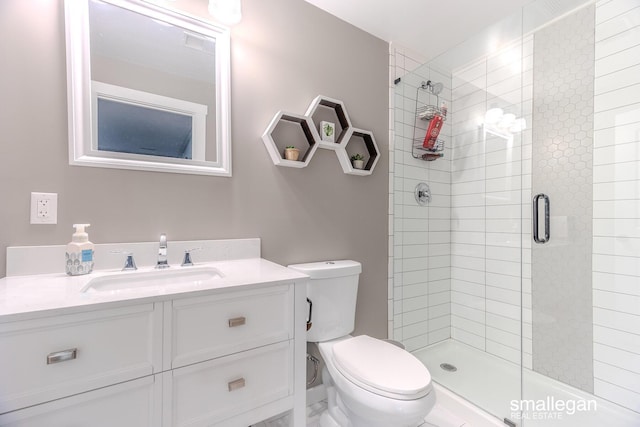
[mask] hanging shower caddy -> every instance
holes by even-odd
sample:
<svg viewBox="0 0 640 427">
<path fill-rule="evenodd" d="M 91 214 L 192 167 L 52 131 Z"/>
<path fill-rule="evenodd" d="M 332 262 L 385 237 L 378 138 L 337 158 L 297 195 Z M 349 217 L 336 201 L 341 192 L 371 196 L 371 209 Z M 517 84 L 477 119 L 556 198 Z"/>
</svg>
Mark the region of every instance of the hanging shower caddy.
<svg viewBox="0 0 640 427">
<path fill-rule="evenodd" d="M 446 105 L 440 103 L 439 95 L 443 87 L 442 83 L 433 83 L 429 80 L 416 87 L 416 116 L 414 120 L 412 144 L 412 156 L 417 159 L 428 161 L 436 160 L 444 155 L 444 139 L 437 138 L 434 144 L 428 148 L 424 146 L 425 137 L 431 121 L 437 116 L 441 118 L 442 122 L 446 121 L 447 111 Z M 436 103 L 432 104 L 432 97 L 435 97 Z"/>
</svg>

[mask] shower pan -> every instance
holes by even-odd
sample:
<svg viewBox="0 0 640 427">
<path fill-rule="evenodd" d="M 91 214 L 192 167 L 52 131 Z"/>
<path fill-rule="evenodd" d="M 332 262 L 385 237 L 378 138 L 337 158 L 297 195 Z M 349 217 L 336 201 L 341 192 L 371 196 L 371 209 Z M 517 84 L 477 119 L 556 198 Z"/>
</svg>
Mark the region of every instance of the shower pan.
<svg viewBox="0 0 640 427">
<path fill-rule="evenodd" d="M 537 0 L 513 15 L 402 77 L 396 85 L 394 99 L 393 199 L 391 208 L 393 285 L 390 290 L 390 337 L 401 342 L 429 368 L 434 380 L 510 426 L 543 427 L 640 427 L 640 172 L 640 5 L 623 0 L 563 1 Z M 414 108 L 435 95 L 449 107 L 438 137 L 445 142 L 440 158 L 427 163 L 414 155 L 415 142 L 428 132 Z M 416 202 L 414 190 L 421 183 L 429 186 L 430 197 L 423 207 Z"/>
</svg>

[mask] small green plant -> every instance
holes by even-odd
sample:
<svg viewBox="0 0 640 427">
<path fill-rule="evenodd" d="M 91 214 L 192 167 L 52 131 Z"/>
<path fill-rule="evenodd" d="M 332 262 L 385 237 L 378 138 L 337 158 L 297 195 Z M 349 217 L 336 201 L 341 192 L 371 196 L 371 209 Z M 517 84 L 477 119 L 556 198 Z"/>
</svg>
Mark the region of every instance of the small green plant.
<svg viewBox="0 0 640 427">
<path fill-rule="evenodd" d="M 356 154 L 351 156 L 351 159 L 352 161 L 357 160 L 363 160 L 364 158 L 361 154 L 357 153 Z"/>
<path fill-rule="evenodd" d="M 288 146 L 284 147 L 287 149 L 295 149 L 295 146 L 290 145 Z"/>
<path fill-rule="evenodd" d="M 325 124 L 324 125 L 323 130 L 324 134 L 328 137 L 334 134 L 334 129 L 332 125 L 327 123 Z"/>
</svg>

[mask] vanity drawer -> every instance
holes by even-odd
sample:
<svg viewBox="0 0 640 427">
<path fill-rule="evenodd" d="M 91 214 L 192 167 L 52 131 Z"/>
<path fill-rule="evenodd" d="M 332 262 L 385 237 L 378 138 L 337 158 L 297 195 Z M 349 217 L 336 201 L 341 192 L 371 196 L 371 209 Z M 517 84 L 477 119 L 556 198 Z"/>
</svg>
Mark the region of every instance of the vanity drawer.
<svg viewBox="0 0 640 427">
<path fill-rule="evenodd" d="M 0 324 L 0 414 L 9 411 L 148 375 L 161 368 L 161 311 L 152 304 L 66 315 Z"/>
<path fill-rule="evenodd" d="M 213 296 L 173 300 L 171 311 L 171 328 L 166 329 L 165 343 L 170 343 L 171 364 L 164 369 L 174 368 L 293 338 L 293 298 L 294 294 L 292 285 L 278 285 L 250 291 L 231 292 Z"/>
<path fill-rule="evenodd" d="M 63 427 L 80 426 L 103 427 L 156 427 L 161 425 L 161 416 L 160 399 L 162 388 L 160 381 L 161 375 L 153 375 L 130 381 L 84 393 L 0 415 L 0 425 L 4 427 Z"/>
<path fill-rule="evenodd" d="M 287 341 L 165 372 L 163 378 L 165 402 L 163 420 L 171 420 L 169 425 L 173 427 L 223 425 L 227 426 L 234 425 L 227 419 L 279 399 L 285 398 L 293 393 L 293 345 Z"/>
</svg>

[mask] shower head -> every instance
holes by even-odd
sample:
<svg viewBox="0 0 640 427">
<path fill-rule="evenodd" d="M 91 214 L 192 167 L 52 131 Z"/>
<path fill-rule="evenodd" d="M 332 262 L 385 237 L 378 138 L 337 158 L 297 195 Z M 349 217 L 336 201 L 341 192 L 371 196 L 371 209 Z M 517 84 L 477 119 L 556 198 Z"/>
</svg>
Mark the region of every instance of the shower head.
<svg viewBox="0 0 640 427">
<path fill-rule="evenodd" d="M 431 84 L 430 89 L 430 90 L 434 95 L 438 95 L 443 89 L 443 84 L 438 82 L 438 83 Z"/>
<path fill-rule="evenodd" d="M 433 84 L 431 80 L 429 80 L 425 82 L 423 81 L 420 88 L 428 90 L 433 94 L 438 96 L 440 93 L 443 89 L 443 84 L 438 82 L 439 83 L 434 83 Z"/>
</svg>

